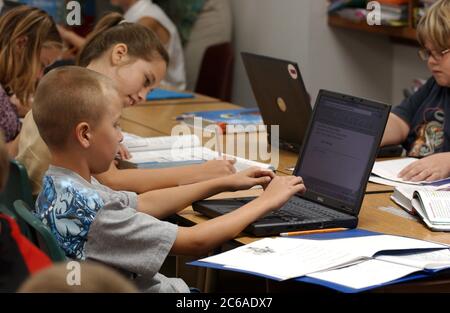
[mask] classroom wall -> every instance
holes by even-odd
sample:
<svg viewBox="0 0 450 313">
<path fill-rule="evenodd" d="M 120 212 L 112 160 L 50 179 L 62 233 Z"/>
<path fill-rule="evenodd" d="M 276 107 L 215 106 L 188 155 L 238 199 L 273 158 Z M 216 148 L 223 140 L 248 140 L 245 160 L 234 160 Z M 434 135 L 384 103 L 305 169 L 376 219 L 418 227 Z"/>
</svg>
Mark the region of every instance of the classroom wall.
<svg viewBox="0 0 450 313">
<path fill-rule="evenodd" d="M 417 78 L 428 79 L 431 75 L 427 68 L 426 63 L 420 60 L 417 54 L 418 48 L 405 45 L 393 44 L 393 52 L 393 91 L 392 101 L 393 105 L 399 104 L 403 98 L 403 88 L 411 86 L 412 79 Z"/>
<path fill-rule="evenodd" d="M 342 29 L 331 28 L 327 26 L 326 1 L 318 0 L 231 0 L 234 20 L 234 41 L 236 52 L 236 59 L 233 90 L 233 102 L 247 106 L 256 105 L 239 55 L 239 51 L 248 51 L 256 53 L 265 54 L 298 62 L 307 88 L 314 100 L 320 88 L 324 88 L 374 99 L 389 103 L 398 103 L 402 98 L 402 89 L 410 84 L 412 77 L 420 77 L 426 70 L 416 56 L 416 49 L 394 44 L 386 37 Z"/>
</svg>

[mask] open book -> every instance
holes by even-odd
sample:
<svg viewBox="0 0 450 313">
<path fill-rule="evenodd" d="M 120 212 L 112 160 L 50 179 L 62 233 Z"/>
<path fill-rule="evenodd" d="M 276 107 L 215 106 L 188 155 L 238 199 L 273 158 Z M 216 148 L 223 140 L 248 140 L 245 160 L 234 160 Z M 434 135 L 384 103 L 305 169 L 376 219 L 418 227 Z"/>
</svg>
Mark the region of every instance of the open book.
<svg viewBox="0 0 450 313">
<path fill-rule="evenodd" d="M 276 280 L 285 280 L 295 278 L 296 280 L 319 284 L 343 291 L 354 292 L 372 288 L 392 282 L 417 272 L 430 274 L 450 267 L 450 255 L 449 246 L 405 237 L 387 235 L 355 229 L 334 234 L 322 234 L 313 236 L 292 238 L 265 238 L 229 251 L 191 263 L 192 265 L 215 268 L 248 273 Z"/>
<path fill-rule="evenodd" d="M 421 190 L 414 192 L 412 203 L 412 206 L 423 221 L 431 230 L 442 231 L 450 231 L 450 191 L 437 191 Z"/>
<path fill-rule="evenodd" d="M 218 152 L 202 146 L 199 138 L 195 135 L 175 136 L 169 136 L 145 138 L 125 133 L 123 143 L 127 147 L 133 157 L 128 160 L 120 160 L 119 167 L 124 168 L 158 168 L 171 167 L 202 163 L 206 161 L 220 158 Z M 237 163 L 233 164 L 237 171 L 241 171 L 253 166 L 256 166 L 261 168 L 274 170 L 272 165 L 229 155 L 223 154 L 221 156 L 230 159 L 235 159 Z"/>
<path fill-rule="evenodd" d="M 446 184 L 438 187 L 436 186 L 417 186 L 411 185 L 396 187 L 395 186 L 394 191 L 390 198 L 398 205 L 411 214 L 415 214 L 415 211 L 412 205 L 412 201 L 414 197 L 414 193 L 417 191 L 442 191 L 449 190 L 450 184 Z"/>
</svg>

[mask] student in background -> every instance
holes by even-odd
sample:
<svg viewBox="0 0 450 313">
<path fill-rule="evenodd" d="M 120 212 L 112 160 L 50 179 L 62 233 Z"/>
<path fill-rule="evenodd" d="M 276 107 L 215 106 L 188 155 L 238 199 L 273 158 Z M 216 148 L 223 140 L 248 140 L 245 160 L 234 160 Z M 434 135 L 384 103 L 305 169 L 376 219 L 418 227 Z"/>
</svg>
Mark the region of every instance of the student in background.
<svg viewBox="0 0 450 313">
<path fill-rule="evenodd" d="M 107 76 L 115 81 L 122 96 L 125 106 L 131 106 L 145 100 L 146 94 L 159 85 L 160 81 L 164 77 L 168 60 L 167 52 L 153 32 L 142 25 L 123 22 L 122 16 L 117 13 L 111 13 L 100 20 L 79 55 L 79 65 L 86 67 Z M 104 173 L 95 176 L 101 183 L 115 190 L 126 190 L 140 193 L 150 190 L 170 187 L 197 182 L 234 173 L 233 160 L 213 160 L 203 164 L 165 169 L 136 169 L 118 170 L 113 162 L 110 169 Z M 38 131 L 31 112 L 24 118 L 22 133 L 19 143 L 19 153 L 17 159 L 26 167 L 32 184 L 33 194 L 37 194 L 41 189 L 43 174 L 48 168 L 50 161 L 50 153 Z"/>
<path fill-rule="evenodd" d="M 67 284 L 68 275 L 70 279 L 78 278 L 73 275 L 74 267 L 67 267 L 67 263 L 64 262 L 45 269 L 27 279 L 21 286 L 18 291 L 20 293 L 108 293 L 133 293 L 138 291 L 132 283 L 114 270 L 100 264 L 93 262 L 80 262 L 79 265 L 79 284 Z"/>
<path fill-rule="evenodd" d="M 159 6 L 155 4 L 150 0 L 111 0 L 111 4 L 120 7 L 123 11 L 125 20 L 132 23 L 138 23 L 147 27 L 153 30 L 161 41 L 167 50 L 171 61 L 168 68 L 166 76 L 161 84 L 167 86 L 182 90 L 186 89 L 186 76 L 185 72 L 183 50 L 180 37 L 177 29 L 175 25 Z M 85 43 L 85 39 L 73 32 L 62 27 L 58 28 L 64 40 L 80 50 Z"/>
<path fill-rule="evenodd" d="M 0 129 L 4 133 L 8 151 L 10 156 L 14 157 L 17 153 L 18 138 L 21 127 L 19 117 L 24 116 L 31 107 L 31 99 L 38 80 L 43 74 L 43 69 L 55 61 L 61 51 L 61 39 L 52 18 L 42 10 L 25 6 L 19 6 L 0 17 Z"/>
<path fill-rule="evenodd" d="M 158 273 L 160 267 L 169 253 L 187 255 L 202 255 L 239 234 L 249 223 L 273 210 L 280 208 L 293 194 L 305 191 L 301 178 L 293 176 L 277 177 L 270 171 L 254 168 L 236 174 L 210 180 L 192 185 L 165 189 L 138 195 L 122 191 L 114 191 L 99 183 L 91 176 L 107 169 L 116 155 L 119 143 L 123 139 L 118 123 L 122 108 L 122 100 L 113 83 L 110 79 L 93 71 L 79 67 L 66 67 L 54 70 L 45 76 L 40 83 L 36 94 L 33 113 L 38 129 L 52 154 L 52 163 L 45 176 L 43 190 L 37 199 L 36 210 L 38 215 L 51 229 L 67 256 L 78 259 L 90 259 L 107 264 L 129 274 L 140 290 L 156 292 L 189 292 L 186 285 L 181 279 L 170 279 Z M 263 185 L 267 187 L 260 197 L 231 213 L 191 227 L 182 227 L 159 220 L 183 209 L 193 201 L 209 197 L 219 192 L 247 189 L 255 185 Z"/>
<path fill-rule="evenodd" d="M 420 21 L 417 27 L 418 40 L 422 47 L 418 54 L 422 60 L 427 62 L 428 67 L 433 76 L 413 95 L 392 109 L 382 141 L 382 145 L 398 144 L 402 143 L 407 151 L 408 156 L 422 158 L 403 169 L 399 176 L 406 180 L 418 181 L 443 179 L 450 176 L 450 125 L 449 121 L 450 113 L 450 0 L 439 0 L 431 7 Z"/>
</svg>

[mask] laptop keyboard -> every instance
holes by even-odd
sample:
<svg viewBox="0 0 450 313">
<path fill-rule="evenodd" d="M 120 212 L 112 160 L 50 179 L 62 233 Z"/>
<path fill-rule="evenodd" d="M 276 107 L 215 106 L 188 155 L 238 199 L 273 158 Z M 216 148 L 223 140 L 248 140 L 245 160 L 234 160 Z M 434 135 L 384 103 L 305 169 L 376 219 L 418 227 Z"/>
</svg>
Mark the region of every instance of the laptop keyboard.
<svg viewBox="0 0 450 313">
<path fill-rule="evenodd" d="M 349 215 L 331 209 L 319 204 L 302 199 L 297 197 L 293 197 L 280 209 L 272 212 L 260 219 L 259 221 L 265 221 L 277 219 L 287 222 L 297 223 L 303 220 L 308 220 L 308 222 L 319 222 L 349 217 Z M 243 205 L 251 201 L 248 199 L 236 199 Z"/>
</svg>

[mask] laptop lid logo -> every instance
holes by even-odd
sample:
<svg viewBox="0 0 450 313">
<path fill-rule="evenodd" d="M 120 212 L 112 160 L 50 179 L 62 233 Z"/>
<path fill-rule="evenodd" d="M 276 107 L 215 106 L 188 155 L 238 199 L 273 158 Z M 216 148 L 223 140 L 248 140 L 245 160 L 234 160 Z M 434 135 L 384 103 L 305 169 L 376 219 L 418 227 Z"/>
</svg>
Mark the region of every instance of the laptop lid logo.
<svg viewBox="0 0 450 313">
<path fill-rule="evenodd" d="M 290 64 L 288 65 L 288 69 L 289 75 L 290 75 L 292 79 L 297 80 L 298 78 L 298 73 L 294 65 Z"/>
<path fill-rule="evenodd" d="M 278 97 L 277 100 L 277 105 L 278 107 L 283 113 L 287 111 L 287 106 L 285 101 L 280 97 Z"/>
</svg>

